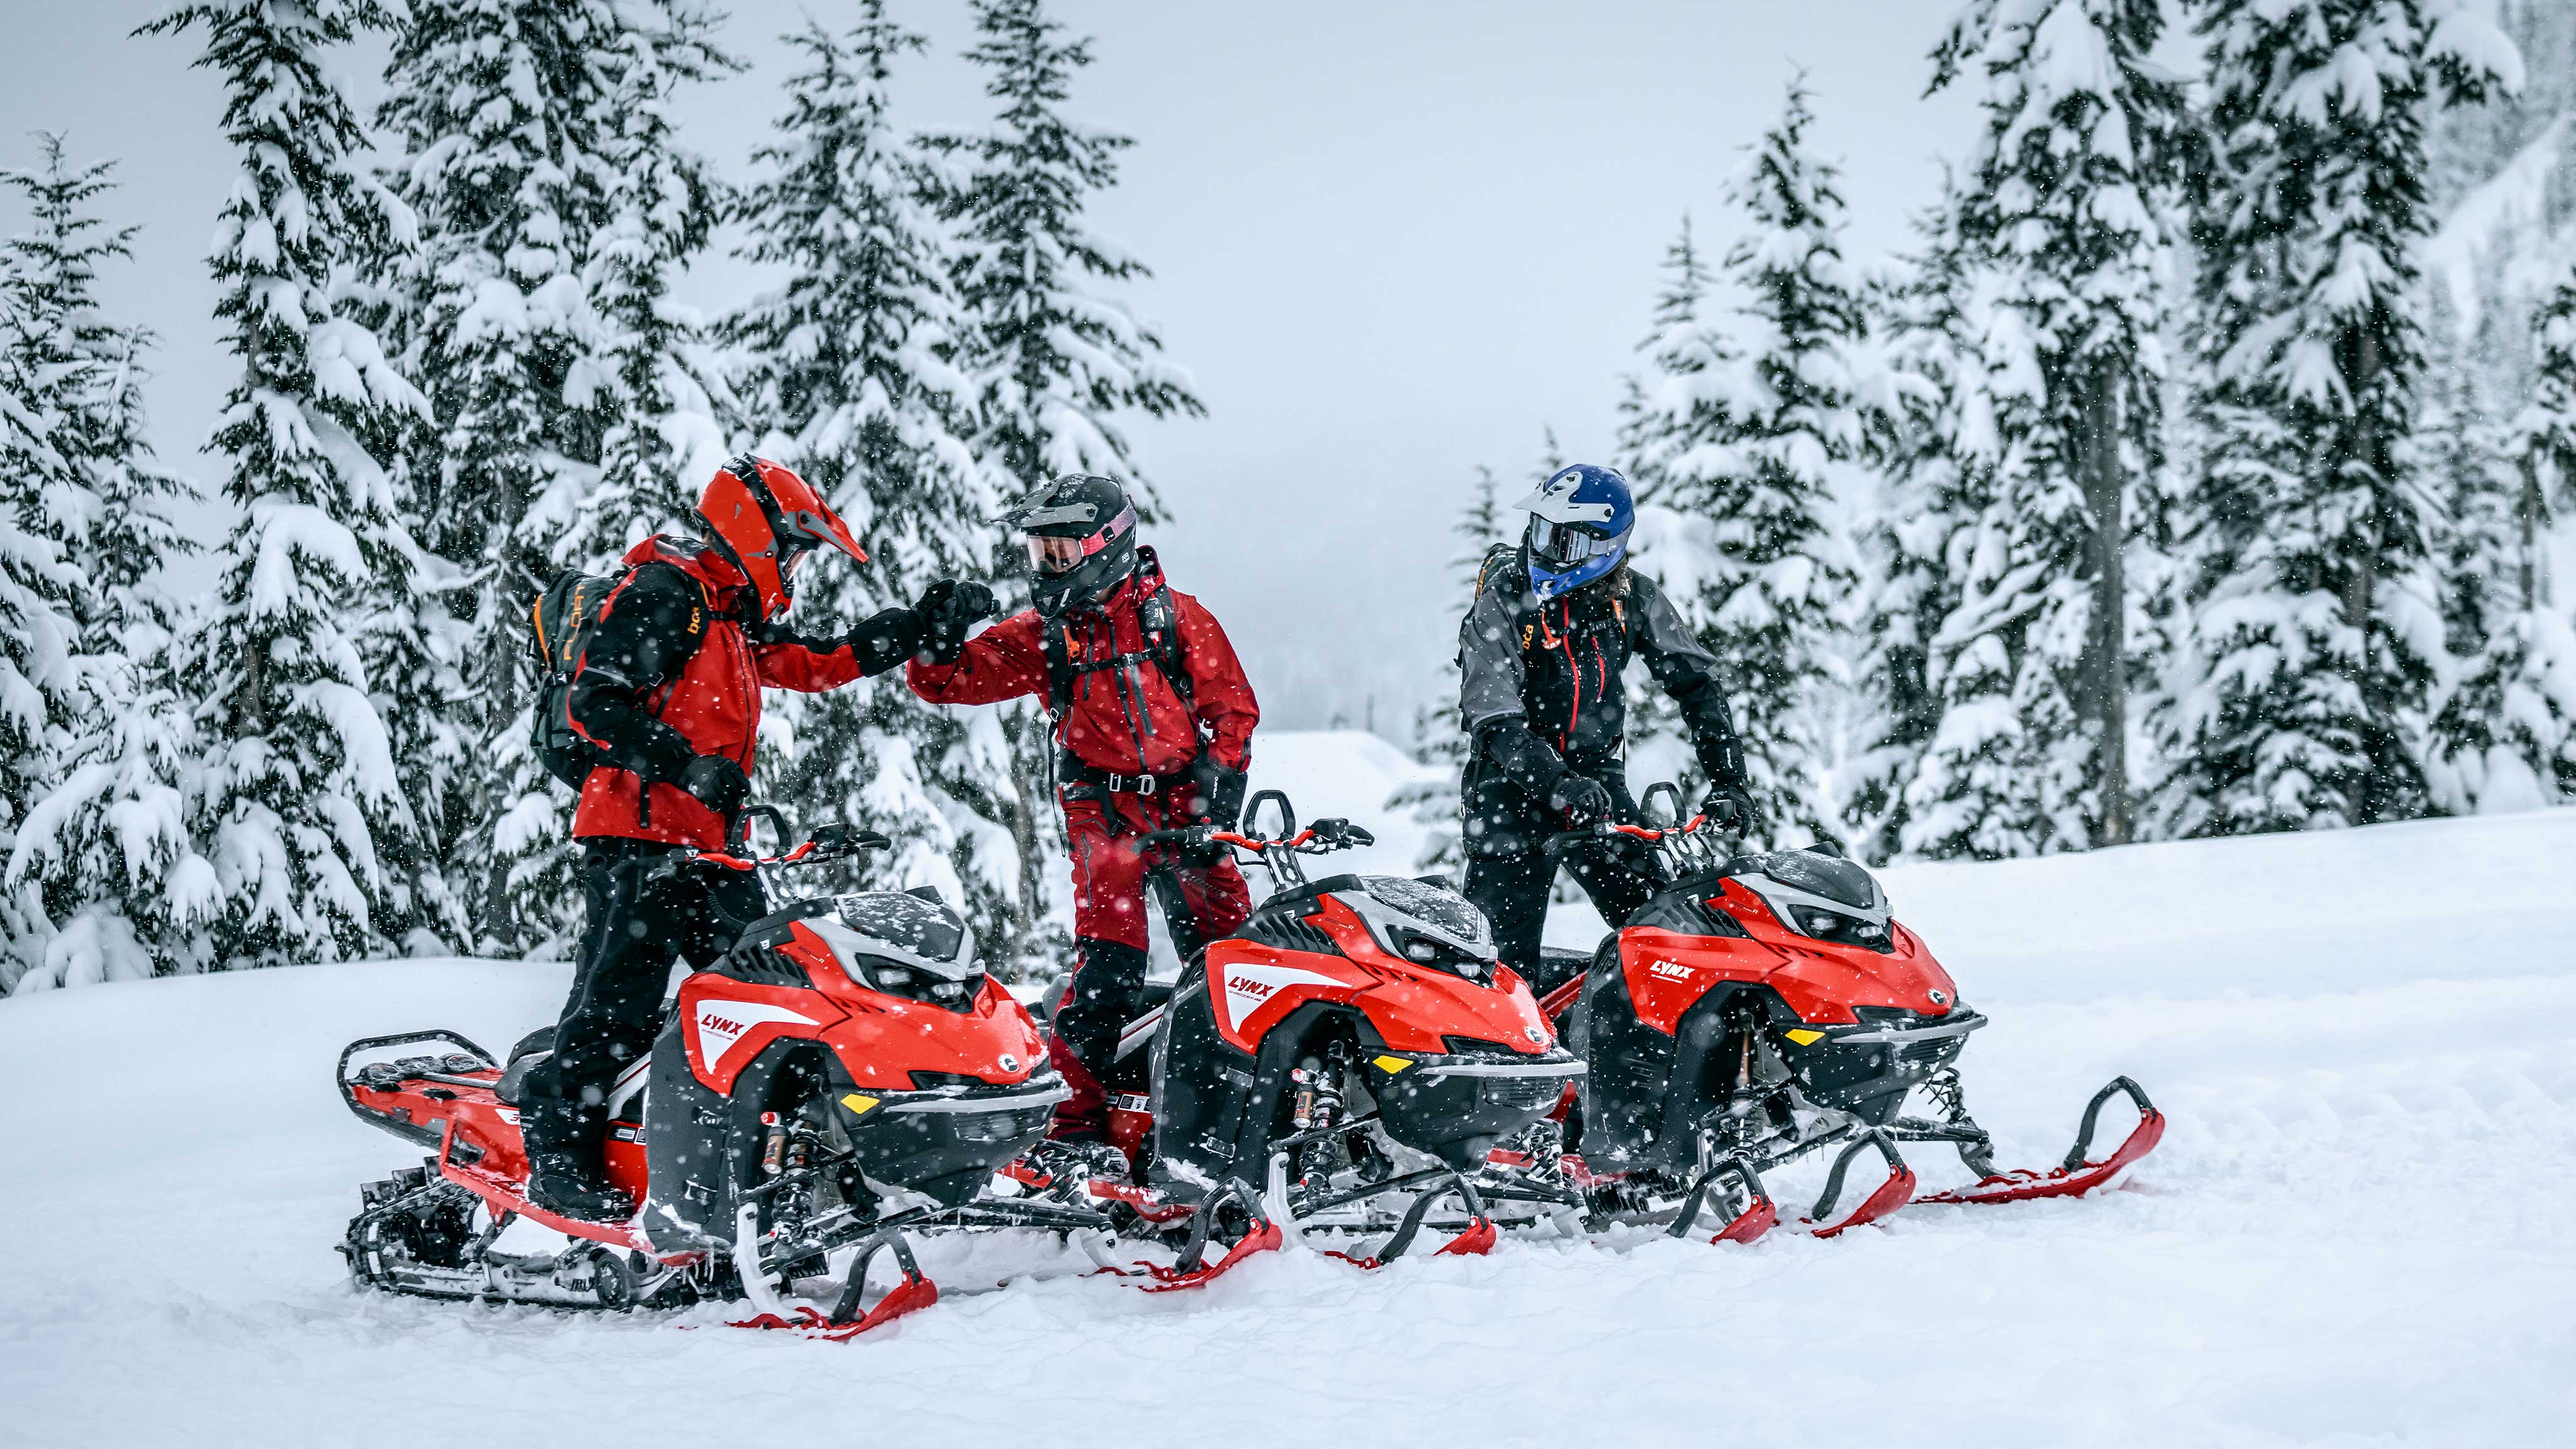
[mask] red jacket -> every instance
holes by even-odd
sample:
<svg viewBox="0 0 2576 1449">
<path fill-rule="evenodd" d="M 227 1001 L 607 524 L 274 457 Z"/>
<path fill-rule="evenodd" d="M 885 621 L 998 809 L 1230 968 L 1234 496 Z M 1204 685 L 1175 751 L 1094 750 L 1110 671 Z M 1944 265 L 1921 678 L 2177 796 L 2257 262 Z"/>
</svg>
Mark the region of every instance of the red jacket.
<svg viewBox="0 0 2576 1449">
<path fill-rule="evenodd" d="M 720 850 L 725 844 L 724 820 L 673 783 L 694 754 L 726 755 L 749 773 L 753 767 L 763 685 L 818 693 L 883 670 L 920 648 L 921 630 L 913 610 L 887 610 L 838 640 L 805 639 L 775 625 L 748 625 L 750 584 L 719 552 L 696 541 L 658 536 L 636 546 L 625 558 L 632 569 L 607 600 L 576 671 L 565 705 L 575 728 L 622 763 L 593 769 L 582 790 L 572 830 L 575 837 L 619 836 Z M 650 819 L 639 808 L 641 778 L 652 776 Z"/>
<path fill-rule="evenodd" d="M 1058 742 L 1087 764 L 1110 773 L 1167 776 L 1186 769 L 1198 753 L 1200 722 L 1212 732 L 1207 746 L 1219 763 L 1234 771 L 1249 768 L 1249 742 L 1260 715 L 1251 687 L 1221 626 L 1193 597 L 1174 590 L 1172 596 L 1196 710 L 1195 721 L 1157 665 L 1149 660 L 1128 669 L 1076 673 Z M 967 642 L 958 660 L 945 666 L 915 660 L 907 665 L 907 680 L 921 699 L 940 704 L 987 704 L 1023 696 L 1047 697 L 1049 685 L 1043 649 L 1042 621 L 1032 609 L 998 622 Z M 1067 614 L 1057 625 L 1067 631 L 1068 656 L 1074 663 L 1147 648 L 1136 614 L 1150 576 L 1140 569 L 1096 606 Z M 1131 681 L 1144 702 L 1144 717 L 1138 717 L 1125 681 Z"/>
</svg>

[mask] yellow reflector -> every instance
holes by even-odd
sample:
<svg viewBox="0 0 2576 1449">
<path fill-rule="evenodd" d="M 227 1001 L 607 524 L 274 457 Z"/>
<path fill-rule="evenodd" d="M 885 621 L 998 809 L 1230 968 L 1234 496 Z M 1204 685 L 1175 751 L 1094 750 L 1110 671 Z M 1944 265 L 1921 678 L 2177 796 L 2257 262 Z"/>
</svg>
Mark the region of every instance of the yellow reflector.
<svg viewBox="0 0 2576 1449">
<path fill-rule="evenodd" d="M 1801 1028 L 1789 1030 L 1785 1034 L 1790 1041 L 1801 1046 L 1811 1045 L 1825 1036 L 1824 1032 Z"/>
<path fill-rule="evenodd" d="M 1374 1059 L 1374 1065 L 1391 1075 L 1399 1073 L 1414 1064 L 1412 1060 L 1386 1055 L 1381 1055 Z"/>
<path fill-rule="evenodd" d="M 844 1095 L 840 1102 L 856 1115 L 863 1115 L 879 1104 L 879 1099 L 854 1093 Z"/>
</svg>

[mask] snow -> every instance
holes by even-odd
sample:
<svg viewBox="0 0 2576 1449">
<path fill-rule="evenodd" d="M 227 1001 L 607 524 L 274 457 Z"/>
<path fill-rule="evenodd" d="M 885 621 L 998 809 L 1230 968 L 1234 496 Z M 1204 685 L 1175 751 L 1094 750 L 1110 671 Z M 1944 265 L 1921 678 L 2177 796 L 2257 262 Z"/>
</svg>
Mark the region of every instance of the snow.
<svg viewBox="0 0 2576 1449">
<path fill-rule="evenodd" d="M 2063 1150 L 2084 1096 L 2115 1071 L 2135 1075 L 2172 1119 L 2164 1145 L 2118 1190 L 2084 1201 L 1914 1210 L 1829 1243 L 1781 1233 L 1745 1249 L 1627 1234 L 1594 1242 L 1508 1241 L 1489 1258 L 1412 1260 L 1373 1274 L 1292 1247 L 1193 1295 L 1149 1296 L 1107 1279 L 996 1280 L 1025 1266 L 1071 1274 L 1051 1244 L 936 1245 L 925 1258 L 949 1299 L 850 1346 L 723 1329 L 718 1310 L 610 1319 L 399 1300 L 352 1291 L 332 1250 L 363 1182 L 417 1155 L 344 1111 L 327 1077 L 347 1039 L 406 1028 L 452 1027 L 496 1049 L 555 1011 L 566 967 L 456 960 L 385 962 L 115 984 L 0 1001 L 0 1228 L 13 1248 L 0 1308 L 0 1443 L 358 1443 L 426 1423 L 466 1436 L 500 1420 L 513 1443 L 701 1444 L 715 1424 L 770 1442 L 1052 1443 L 1707 1443 L 1713 1422 L 1746 1443 L 2052 1445 L 2558 1442 L 2576 1405 L 2567 1208 L 2576 1184 L 2575 810 L 1886 871 L 1886 891 L 1994 1022 L 1967 1051 L 1970 1097 L 2012 1163 L 2044 1164 Z M 1264 737 L 1255 782 L 1291 788 L 1302 814 L 1347 812 L 1376 827 L 1398 871 L 1414 843 L 1364 802 L 1412 766 L 1385 742 L 1349 733 Z M 1963 1179 L 1954 1160 L 1915 1154 L 1929 1187 Z"/>
</svg>

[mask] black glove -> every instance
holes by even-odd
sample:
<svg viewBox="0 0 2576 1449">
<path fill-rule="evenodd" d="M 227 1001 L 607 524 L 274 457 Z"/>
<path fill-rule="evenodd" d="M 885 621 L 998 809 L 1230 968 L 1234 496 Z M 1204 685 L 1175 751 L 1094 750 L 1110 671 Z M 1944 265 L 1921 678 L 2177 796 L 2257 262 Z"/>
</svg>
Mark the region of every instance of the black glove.
<svg viewBox="0 0 2576 1449">
<path fill-rule="evenodd" d="M 946 664 L 957 660 L 972 624 L 995 613 L 996 601 L 990 589 L 981 583 L 943 578 L 931 583 L 914 606 L 924 628 L 923 652 L 933 663 Z"/>
<path fill-rule="evenodd" d="M 1570 771 L 1558 779 L 1549 796 L 1548 805 L 1560 814 L 1568 829 L 1584 829 L 1608 817 L 1613 803 L 1609 792 L 1600 782 Z"/>
<path fill-rule="evenodd" d="M 1193 761 L 1189 769 L 1189 796 L 1182 804 L 1194 823 L 1206 823 L 1220 830 L 1232 831 L 1238 828 L 1247 781 L 1246 773 L 1226 767 L 1210 752 L 1202 751 Z"/>
<path fill-rule="evenodd" d="M 1701 805 L 1699 813 L 1713 823 L 1740 833 L 1759 831 L 1763 823 L 1763 815 L 1753 794 L 1741 783 L 1712 784 Z"/>
<path fill-rule="evenodd" d="M 746 774 L 731 758 L 719 755 L 699 755 L 692 758 L 678 778 L 678 786 L 729 823 L 747 800 L 751 785 Z"/>
</svg>

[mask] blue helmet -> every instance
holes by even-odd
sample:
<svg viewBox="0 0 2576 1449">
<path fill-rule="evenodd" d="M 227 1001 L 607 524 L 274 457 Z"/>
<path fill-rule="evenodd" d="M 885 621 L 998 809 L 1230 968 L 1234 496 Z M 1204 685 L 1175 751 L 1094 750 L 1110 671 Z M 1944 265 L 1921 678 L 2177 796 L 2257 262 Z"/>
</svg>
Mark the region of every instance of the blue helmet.
<svg viewBox="0 0 2576 1449">
<path fill-rule="evenodd" d="M 1554 473 L 1534 494 L 1517 505 L 1531 512 L 1524 550 L 1534 591 L 1544 601 L 1568 592 L 1612 572 L 1622 561 L 1636 517 L 1629 482 L 1615 469 L 1596 465 L 1573 465 Z"/>
</svg>

